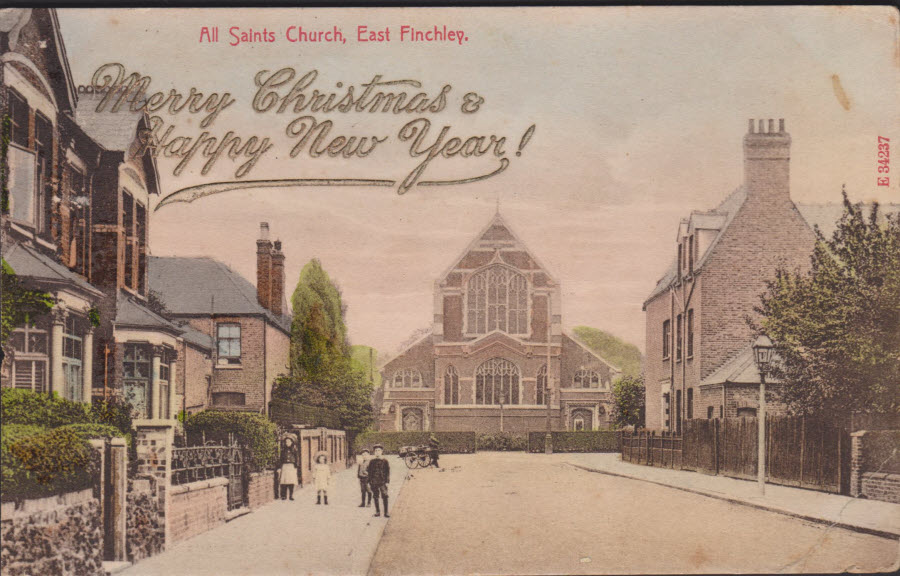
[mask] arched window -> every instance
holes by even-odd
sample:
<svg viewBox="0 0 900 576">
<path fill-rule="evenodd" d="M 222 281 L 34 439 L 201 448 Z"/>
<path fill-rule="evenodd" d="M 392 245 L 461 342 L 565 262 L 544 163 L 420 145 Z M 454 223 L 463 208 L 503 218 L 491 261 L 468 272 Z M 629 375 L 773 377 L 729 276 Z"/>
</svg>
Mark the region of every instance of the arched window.
<svg viewBox="0 0 900 576">
<path fill-rule="evenodd" d="M 418 370 L 406 368 L 395 372 L 392 381 L 392 387 L 397 388 L 420 388 L 424 386 L 422 377 Z"/>
<path fill-rule="evenodd" d="M 496 330 L 514 334 L 524 334 L 528 333 L 527 318 L 528 286 L 524 276 L 502 265 L 493 265 L 472 276 L 467 283 L 467 333 L 481 334 Z"/>
<path fill-rule="evenodd" d="M 601 379 L 599 375 L 596 371 L 585 369 L 579 369 L 575 374 L 573 382 L 573 387 L 578 388 L 600 388 Z"/>
<path fill-rule="evenodd" d="M 481 364 L 476 371 L 476 404 L 494 405 L 505 404 L 520 404 L 520 388 L 519 384 L 520 376 L 518 367 L 510 361 L 500 358 L 494 358 Z"/>
<path fill-rule="evenodd" d="M 453 365 L 447 367 L 444 376 L 444 404 L 459 404 L 459 379 L 458 372 Z"/>
<path fill-rule="evenodd" d="M 548 400 L 547 393 L 547 366 L 543 365 L 538 373 L 536 380 L 536 405 L 542 405 L 546 404 Z"/>
</svg>

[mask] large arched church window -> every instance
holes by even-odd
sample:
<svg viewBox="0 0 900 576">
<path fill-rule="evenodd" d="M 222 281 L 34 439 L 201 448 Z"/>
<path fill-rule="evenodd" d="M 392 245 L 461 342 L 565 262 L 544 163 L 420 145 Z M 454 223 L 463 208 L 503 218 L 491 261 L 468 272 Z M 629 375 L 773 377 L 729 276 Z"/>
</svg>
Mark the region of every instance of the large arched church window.
<svg viewBox="0 0 900 576">
<path fill-rule="evenodd" d="M 467 332 L 474 334 L 483 334 L 494 330 L 498 330 L 512 334 L 526 334 L 528 330 L 527 319 L 528 297 L 528 287 L 526 277 L 502 265 L 493 265 L 471 276 L 467 283 Z"/>
<path fill-rule="evenodd" d="M 546 404 L 548 400 L 547 393 L 547 366 L 543 365 L 538 373 L 536 380 L 536 405 L 542 405 Z"/>
<path fill-rule="evenodd" d="M 395 372 L 392 381 L 392 387 L 397 388 L 419 388 L 424 387 L 423 380 L 418 370 L 406 368 Z"/>
<path fill-rule="evenodd" d="M 459 404 L 459 378 L 457 369 L 452 365 L 447 367 L 444 376 L 444 404 Z"/>
<path fill-rule="evenodd" d="M 476 404 L 492 405 L 507 404 L 520 404 L 520 373 L 518 367 L 508 360 L 501 358 L 493 358 L 480 365 L 476 371 Z"/>
</svg>

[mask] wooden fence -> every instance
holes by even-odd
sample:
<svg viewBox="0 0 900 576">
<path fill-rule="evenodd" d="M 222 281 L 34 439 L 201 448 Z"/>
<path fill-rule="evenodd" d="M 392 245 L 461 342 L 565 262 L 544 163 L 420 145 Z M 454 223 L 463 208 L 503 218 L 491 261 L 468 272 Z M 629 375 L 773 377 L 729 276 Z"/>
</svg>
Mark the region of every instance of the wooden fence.
<svg viewBox="0 0 900 576">
<path fill-rule="evenodd" d="M 626 461 L 648 465 L 682 469 L 746 479 L 757 478 L 758 431 L 756 418 L 730 418 L 707 420 L 694 419 L 685 421 L 683 437 L 644 431 L 622 435 L 622 458 Z M 849 433 L 845 427 L 825 420 L 802 417 L 774 416 L 767 418 L 766 433 L 766 469 L 768 482 L 838 493 L 849 493 L 850 447 Z"/>
</svg>

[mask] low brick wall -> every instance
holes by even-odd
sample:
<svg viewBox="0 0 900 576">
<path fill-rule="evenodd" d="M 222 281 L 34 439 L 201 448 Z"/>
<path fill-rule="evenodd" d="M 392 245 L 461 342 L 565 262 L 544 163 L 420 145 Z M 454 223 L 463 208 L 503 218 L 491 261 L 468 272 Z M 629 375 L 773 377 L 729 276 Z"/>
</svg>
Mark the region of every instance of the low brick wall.
<svg viewBox="0 0 900 576">
<path fill-rule="evenodd" d="M 161 520 L 156 485 L 157 479 L 152 476 L 137 478 L 129 481 L 127 497 L 127 506 L 126 527 L 127 559 L 132 562 L 136 562 L 159 553 L 163 550 L 165 542 L 164 527 Z"/>
<path fill-rule="evenodd" d="M 208 480 L 200 481 L 171 487 L 168 493 L 169 503 L 170 542 L 166 545 L 171 545 L 183 541 L 212 529 L 225 523 L 227 510 L 227 488 L 228 480 L 224 478 L 215 478 Z"/>
<path fill-rule="evenodd" d="M 275 476 L 274 471 L 266 471 L 251 474 L 248 489 L 248 504 L 250 509 L 254 510 L 274 500 L 275 491 L 274 478 Z"/>
<path fill-rule="evenodd" d="M 47 575 L 103 575 L 103 538 L 100 503 L 93 495 L 93 491 L 89 489 L 57 496 L 25 501 L 18 506 L 11 502 L 3 503 L 0 512 L 0 571 L 4 576 Z"/>
<path fill-rule="evenodd" d="M 878 473 L 871 473 L 867 472 L 862 474 L 861 485 L 861 492 L 864 497 L 876 500 L 900 504 L 900 474 Z"/>
</svg>

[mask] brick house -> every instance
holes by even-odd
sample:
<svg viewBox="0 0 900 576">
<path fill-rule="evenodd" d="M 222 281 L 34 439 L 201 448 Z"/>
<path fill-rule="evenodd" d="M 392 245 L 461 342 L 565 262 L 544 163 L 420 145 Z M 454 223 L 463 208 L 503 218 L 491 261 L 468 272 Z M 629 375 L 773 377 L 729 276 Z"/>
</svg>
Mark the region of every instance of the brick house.
<svg viewBox="0 0 900 576">
<path fill-rule="evenodd" d="M 0 375 L 2 385 L 42 392 L 55 392 L 70 400 L 90 402 L 94 372 L 92 312 L 99 304 L 104 294 L 91 284 L 91 256 L 92 188 L 98 168 L 95 161 L 100 147 L 73 121 L 77 98 L 54 9 L 6 9 L 0 22 L 0 111 L 11 119 L 10 143 L 3 162 L 8 168 L 9 210 L 4 210 L 0 232 L 3 258 L 16 273 L 25 286 L 49 293 L 56 302 L 51 314 L 14 330 L 6 347 Z"/>
<path fill-rule="evenodd" d="M 498 431 L 520 432 L 545 429 L 549 410 L 552 429 L 587 430 L 608 427 L 612 401 L 610 387 L 619 370 L 562 331 L 560 284 L 515 235 L 498 213 L 435 283 L 433 330 L 382 367 L 383 390 L 375 396 L 378 422 L 380 430 L 453 430 Z"/>
<path fill-rule="evenodd" d="M 194 375 L 183 382 L 185 408 L 192 413 L 206 408 L 240 410 L 267 413 L 273 383 L 276 377 L 289 371 L 290 320 L 284 295 L 284 258 L 280 241 L 271 242 L 268 238 L 268 224 L 261 223 L 261 237 L 257 242 L 257 287 L 253 286 L 249 281 L 222 263 L 210 258 L 154 257 L 149 258 L 149 285 L 165 307 L 168 316 L 190 328 L 193 342 L 186 342 L 185 360 L 195 357 Z M 204 371 L 198 363 L 202 349 L 201 337 L 211 350 L 209 379 L 200 377 Z"/>
<path fill-rule="evenodd" d="M 753 416 L 758 408 L 759 376 L 751 348 L 754 335 L 746 320 L 753 317 L 767 280 L 774 279 L 776 267 L 783 266 L 792 270 L 808 271 L 815 240 L 814 225 L 829 237 L 843 211 L 842 204 L 796 205 L 791 201 L 789 172 L 791 139 L 781 119 L 776 130 L 774 120 L 751 122 L 744 138 L 744 183 L 712 210 L 694 211 L 681 221 L 675 240 L 673 262 L 643 304 L 646 315 L 646 351 L 644 369 L 646 393 L 646 428 L 680 431 L 682 419 Z M 772 395 L 766 405 L 770 414 L 784 413 L 784 405 L 778 402 L 779 382 L 771 382 Z"/>
</svg>

